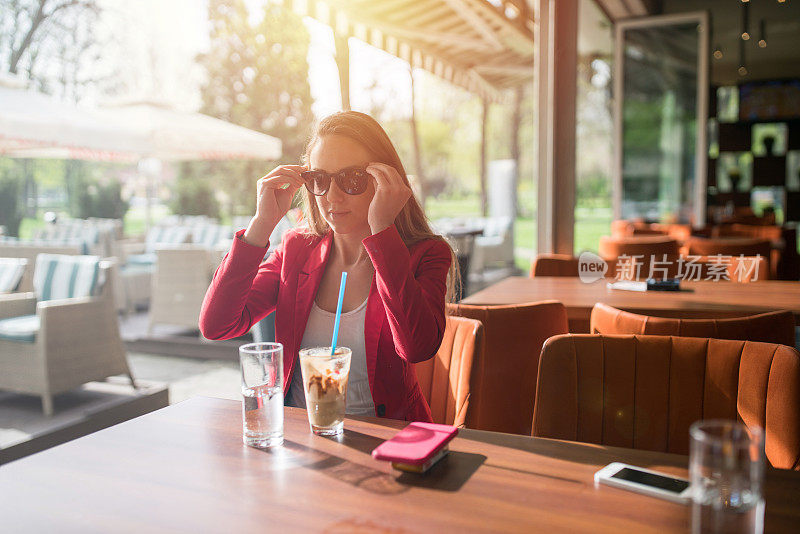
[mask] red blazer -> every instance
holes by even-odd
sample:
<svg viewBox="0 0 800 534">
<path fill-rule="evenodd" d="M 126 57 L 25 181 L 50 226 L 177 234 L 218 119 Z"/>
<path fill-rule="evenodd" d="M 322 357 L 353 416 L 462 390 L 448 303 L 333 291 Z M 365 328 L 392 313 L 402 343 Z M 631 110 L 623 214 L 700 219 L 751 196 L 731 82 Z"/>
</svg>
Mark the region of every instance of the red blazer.
<svg viewBox="0 0 800 534">
<path fill-rule="evenodd" d="M 366 360 L 370 387 L 377 416 L 412 421 L 431 421 L 431 412 L 418 384 L 413 364 L 434 357 L 441 343 L 445 328 L 445 306 L 446 278 L 451 262 L 450 248 L 443 241 L 428 239 L 407 248 L 394 225 L 362 241 L 376 269 L 368 299 L 365 323 Z M 275 309 L 276 340 L 284 346 L 284 393 L 288 390 L 311 308 L 316 296 L 332 246 L 332 232 L 320 238 L 294 230 L 287 233 L 281 245 L 263 262 L 266 249 L 244 243 L 241 230 L 237 235 L 230 250 L 217 270 L 203 302 L 199 325 L 204 336 L 210 339 L 228 339 L 243 335 L 257 322 Z"/>
</svg>

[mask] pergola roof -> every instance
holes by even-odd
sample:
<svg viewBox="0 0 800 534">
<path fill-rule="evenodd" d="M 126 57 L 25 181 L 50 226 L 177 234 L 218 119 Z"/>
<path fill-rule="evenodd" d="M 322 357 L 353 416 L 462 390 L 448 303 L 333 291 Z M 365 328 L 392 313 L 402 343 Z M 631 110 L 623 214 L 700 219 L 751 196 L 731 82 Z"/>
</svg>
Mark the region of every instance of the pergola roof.
<svg viewBox="0 0 800 534">
<path fill-rule="evenodd" d="M 424 69 L 472 92 L 493 100 L 502 99 L 502 91 L 533 80 L 534 65 L 533 11 L 527 0 L 292 0 L 290 4 L 295 12 L 312 17 L 332 27 L 338 36 L 355 37 L 406 61 L 414 67 Z"/>
</svg>

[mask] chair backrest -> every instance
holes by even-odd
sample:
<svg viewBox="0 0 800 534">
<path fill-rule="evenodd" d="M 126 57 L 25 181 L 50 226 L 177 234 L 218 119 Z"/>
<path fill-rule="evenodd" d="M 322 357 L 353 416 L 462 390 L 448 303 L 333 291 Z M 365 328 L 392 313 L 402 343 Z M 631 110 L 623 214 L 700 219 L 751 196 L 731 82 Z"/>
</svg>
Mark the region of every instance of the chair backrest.
<svg viewBox="0 0 800 534">
<path fill-rule="evenodd" d="M 682 278 L 686 280 L 707 280 L 740 282 L 744 283 L 761 280 L 769 280 L 771 276 L 768 258 L 761 256 L 728 256 L 719 255 L 715 256 L 695 256 L 683 257 L 685 262 L 682 271 Z M 690 267 L 691 262 L 698 265 L 694 268 Z"/>
<path fill-rule="evenodd" d="M 467 427 L 472 428 L 529 435 L 533 410 L 532 402 L 521 399 L 532 399 L 536 389 L 539 355 L 544 341 L 551 336 L 568 332 L 566 307 L 561 303 L 554 300 L 533 303 L 499 306 L 449 305 L 448 310 L 451 314 L 479 320 L 484 326 L 484 345 L 478 364 L 473 370 L 470 409 L 467 415 Z"/>
<path fill-rule="evenodd" d="M 456 426 L 464 426 L 470 399 L 470 382 L 473 366 L 480 356 L 483 340 L 483 325 L 478 321 L 462 317 L 447 316 L 445 332 L 441 346 L 433 358 L 415 365 L 416 375 L 424 396 L 430 407 L 434 422 Z"/>
<path fill-rule="evenodd" d="M 531 267 L 530 277 L 543 276 L 570 277 L 575 277 L 579 276 L 579 269 L 578 258 L 567 254 L 538 254 L 534 262 Z"/>
<path fill-rule="evenodd" d="M 672 256 L 677 256 L 679 253 L 679 246 L 677 241 L 669 236 L 659 235 L 655 236 L 614 237 L 604 236 L 600 238 L 599 247 L 599 256 L 605 259 L 615 259 L 621 256 L 643 256 L 647 258 L 652 255 L 660 259 L 663 255 Z"/>
<path fill-rule="evenodd" d="M 100 258 L 96 256 L 79 256 L 52 254 L 39 254 L 36 259 L 33 281 L 34 291 L 38 301 L 44 301 L 58 299 L 88 297 L 97 295 L 102 287 L 102 281 L 100 275 Z"/>
<path fill-rule="evenodd" d="M 16 291 L 20 285 L 22 279 L 28 264 L 27 258 L 0 258 L 0 293 L 10 293 Z"/>
<path fill-rule="evenodd" d="M 602 303 L 596 303 L 592 310 L 590 322 L 590 332 L 594 334 L 616 335 L 621 334 L 640 334 L 744 340 L 782 344 L 790 346 L 795 345 L 795 325 L 794 316 L 791 311 L 778 311 L 743 317 L 727 318 L 689 319 L 656 317 L 627 312 Z"/>
<path fill-rule="evenodd" d="M 213 249 L 222 243 L 229 242 L 233 238 L 234 232 L 232 227 L 213 224 L 206 224 L 193 227 L 191 231 L 192 236 L 191 243 L 196 244 L 208 249 Z"/>
<path fill-rule="evenodd" d="M 677 261 L 680 249 L 677 241 L 669 236 L 657 235 L 658 236 L 611 237 L 605 236 L 601 237 L 599 245 L 599 255 L 609 263 L 609 272 L 611 276 L 623 279 L 643 279 L 651 276 L 658 279 L 677 276 Z M 614 271 L 610 270 L 613 263 Z"/>
<path fill-rule="evenodd" d="M 716 229 L 716 233 L 715 237 L 744 237 L 766 239 L 776 241 L 782 238 L 783 228 L 775 225 L 753 225 L 734 223 L 733 224 L 719 225 Z"/>
<path fill-rule="evenodd" d="M 172 246 L 187 243 L 191 238 L 191 228 L 183 226 L 159 226 L 150 228 L 146 236 L 145 243 L 146 252 L 153 253 L 158 248 L 162 246 Z"/>
<path fill-rule="evenodd" d="M 696 237 L 691 239 L 687 243 L 687 251 L 689 255 L 712 256 L 716 255 L 737 256 L 741 255 L 748 256 L 753 256 L 760 255 L 769 259 L 771 252 L 771 245 L 769 240 L 760 238 L 702 238 Z"/>
<path fill-rule="evenodd" d="M 689 425 L 700 419 L 742 420 L 746 425 L 765 428 L 766 457 L 773 467 L 800 470 L 800 353 L 784 345 L 732 340 L 661 336 L 615 336 L 574 334 L 554 337 L 546 342 L 542 352 L 533 426 L 534 436 L 681 454 L 689 453 Z"/>
</svg>

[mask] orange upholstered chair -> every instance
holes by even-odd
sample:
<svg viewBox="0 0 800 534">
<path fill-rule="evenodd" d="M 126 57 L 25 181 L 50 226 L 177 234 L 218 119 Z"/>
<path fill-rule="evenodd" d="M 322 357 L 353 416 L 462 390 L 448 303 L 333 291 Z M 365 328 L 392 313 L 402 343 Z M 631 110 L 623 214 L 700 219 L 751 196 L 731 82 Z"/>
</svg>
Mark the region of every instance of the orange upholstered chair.
<svg viewBox="0 0 800 534">
<path fill-rule="evenodd" d="M 585 334 L 555 336 L 547 341 L 542 351 L 533 425 L 534 436 L 681 454 L 689 453 L 689 427 L 694 421 L 714 418 L 744 421 L 745 425 L 765 428 L 766 457 L 773 467 L 800 470 L 800 353 L 784 345 L 733 340 L 661 336 L 610 336 Z"/>
<path fill-rule="evenodd" d="M 659 266 L 666 268 L 666 277 L 673 277 L 677 275 L 678 265 L 677 261 L 680 249 L 677 241 L 669 236 L 653 236 L 613 237 L 604 236 L 600 238 L 599 249 L 599 256 L 610 263 L 623 265 L 626 261 L 618 260 L 621 256 L 630 258 L 627 262 L 633 261 L 640 266 L 635 269 L 628 272 L 639 274 L 634 278 L 648 278 L 652 259 L 661 262 L 666 260 L 666 264 Z M 663 278 L 663 271 L 655 271 L 656 278 Z M 611 276 L 615 276 L 615 272 L 610 272 Z M 627 275 L 622 278 L 631 278 Z"/>
<path fill-rule="evenodd" d="M 771 243 L 779 245 L 771 249 L 771 254 L 769 258 L 777 279 L 782 280 L 798 280 L 800 276 L 800 256 L 797 249 L 797 228 L 789 226 L 763 225 L 729 224 L 717 227 L 715 237 L 746 237 L 770 240 Z"/>
<path fill-rule="evenodd" d="M 527 304 L 500 306 L 449 305 L 448 309 L 451 314 L 480 320 L 484 327 L 484 348 L 473 371 L 470 404 L 466 426 L 470 428 L 530 435 L 533 406 L 532 402 L 536 389 L 539 354 L 546 339 L 554 335 L 568 332 L 567 314 L 564 305 L 554 300 Z"/>
<path fill-rule="evenodd" d="M 768 259 L 762 256 L 731 256 L 727 258 L 720 258 L 716 256 L 694 256 L 682 258 L 687 262 L 682 269 L 682 279 L 687 280 L 710 280 L 740 282 L 744 283 L 761 280 L 769 280 L 771 276 Z M 727 279 L 719 276 L 712 271 L 722 262 L 727 262 L 723 272 L 727 275 Z M 696 268 L 687 266 L 690 261 L 698 264 Z"/>
<path fill-rule="evenodd" d="M 579 275 L 578 266 L 578 258 L 567 254 L 538 254 L 531 268 L 530 277 L 543 276 L 568 277 L 576 277 Z"/>
<path fill-rule="evenodd" d="M 769 266 L 770 278 L 777 278 L 777 272 L 772 264 L 769 260 L 771 256 L 771 245 L 769 240 L 760 238 L 696 238 L 689 239 L 685 246 L 685 251 L 687 255 L 708 256 L 714 256 L 718 255 L 729 256 L 755 256 L 759 255 L 767 259 Z"/>
<path fill-rule="evenodd" d="M 416 374 L 424 396 L 430 406 L 434 422 L 462 427 L 464 426 L 470 399 L 470 380 L 473 366 L 480 356 L 483 340 L 483 325 L 478 321 L 462 317 L 448 316 L 446 320 L 446 329 L 442 343 L 435 357 L 415 365 Z"/>
<path fill-rule="evenodd" d="M 678 256 L 679 252 L 679 246 L 676 240 L 668 236 L 658 235 L 657 236 L 621 237 L 617 238 L 605 236 L 600 238 L 599 249 L 599 256 L 605 259 L 615 259 L 620 256 L 625 255 L 629 256 L 640 255 L 648 256 L 653 255 L 660 257 L 665 254 L 668 256 Z"/>
<path fill-rule="evenodd" d="M 594 334 L 643 334 L 742 340 L 774 343 L 795 346 L 795 323 L 792 311 L 779 311 L 743 317 L 727 318 L 691 319 L 656 317 L 627 312 L 602 303 L 596 303 L 592 310 L 590 324 L 590 332 Z"/>
</svg>

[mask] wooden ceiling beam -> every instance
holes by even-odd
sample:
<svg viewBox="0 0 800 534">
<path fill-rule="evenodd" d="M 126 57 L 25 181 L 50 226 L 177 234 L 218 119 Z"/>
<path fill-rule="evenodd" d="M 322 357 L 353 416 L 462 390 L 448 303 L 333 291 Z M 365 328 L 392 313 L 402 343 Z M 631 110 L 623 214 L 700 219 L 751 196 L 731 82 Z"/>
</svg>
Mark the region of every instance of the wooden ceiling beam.
<svg viewBox="0 0 800 534">
<path fill-rule="evenodd" d="M 498 50 L 502 50 L 504 46 L 502 42 L 497 36 L 493 27 L 480 15 L 476 11 L 472 10 L 470 5 L 467 0 L 444 0 L 456 13 L 460 17 L 476 30 L 489 45 Z"/>
<path fill-rule="evenodd" d="M 474 70 L 483 75 L 512 76 L 533 76 L 534 70 L 534 66 L 532 62 L 530 65 L 505 65 L 485 64 L 475 65 Z"/>
</svg>

